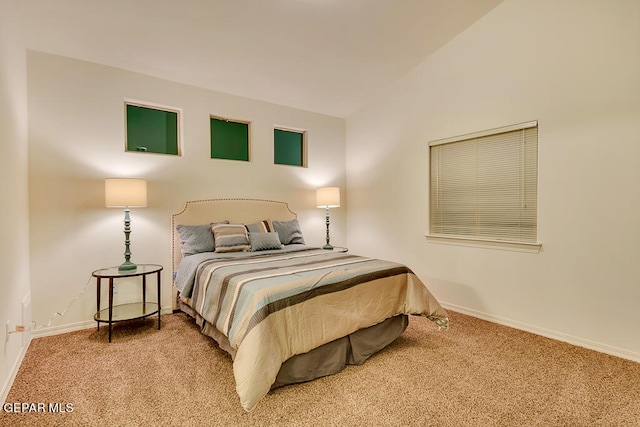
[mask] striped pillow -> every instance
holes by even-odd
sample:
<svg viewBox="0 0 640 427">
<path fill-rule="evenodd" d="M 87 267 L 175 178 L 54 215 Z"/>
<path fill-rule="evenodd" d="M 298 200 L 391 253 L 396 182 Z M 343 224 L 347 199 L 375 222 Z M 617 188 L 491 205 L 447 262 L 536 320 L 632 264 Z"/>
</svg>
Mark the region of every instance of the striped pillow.
<svg viewBox="0 0 640 427">
<path fill-rule="evenodd" d="M 225 224 L 221 225 L 216 225 L 211 228 L 214 236 L 214 240 L 215 252 L 226 252 L 249 251 L 250 247 L 247 230 L 245 226 L 241 224 Z"/>
<path fill-rule="evenodd" d="M 266 219 L 266 220 L 259 221 L 255 223 L 246 225 L 248 232 L 260 233 L 264 233 L 273 232 L 274 230 L 272 223 L 270 219 Z"/>
</svg>

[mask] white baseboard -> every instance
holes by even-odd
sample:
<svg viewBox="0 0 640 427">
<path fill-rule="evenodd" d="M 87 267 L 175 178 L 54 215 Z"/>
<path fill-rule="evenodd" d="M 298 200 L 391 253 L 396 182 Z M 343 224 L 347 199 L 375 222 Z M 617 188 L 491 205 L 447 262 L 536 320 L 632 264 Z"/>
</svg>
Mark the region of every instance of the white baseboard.
<svg viewBox="0 0 640 427">
<path fill-rule="evenodd" d="M 92 328 L 96 326 L 96 322 L 92 320 L 88 321 L 84 321 L 75 323 L 56 326 L 37 328 L 32 331 L 32 338 L 39 338 L 49 336 L 57 335 L 65 333 Z"/>
<path fill-rule="evenodd" d="M 31 337 L 27 341 L 26 345 L 22 346 L 22 347 L 9 373 L 8 377 L 0 390 L 0 403 L 4 404 L 19 370 L 28 348 L 31 341 Z"/>
<path fill-rule="evenodd" d="M 33 338 L 36 338 L 55 335 L 81 330 L 88 329 L 96 327 L 96 322 L 92 320 L 85 321 L 57 326 L 46 327 L 40 328 L 35 329 L 32 333 Z M 163 307 L 161 310 L 161 314 L 170 314 L 174 312 L 170 306 L 168 307 Z"/>
<path fill-rule="evenodd" d="M 610 355 L 638 362 L 640 362 L 640 353 L 638 353 L 615 347 L 595 342 L 555 331 L 530 325 L 524 323 L 485 313 L 453 304 L 441 302 L 443 308 L 495 323 L 521 330 L 581 347 L 593 350 Z"/>
</svg>

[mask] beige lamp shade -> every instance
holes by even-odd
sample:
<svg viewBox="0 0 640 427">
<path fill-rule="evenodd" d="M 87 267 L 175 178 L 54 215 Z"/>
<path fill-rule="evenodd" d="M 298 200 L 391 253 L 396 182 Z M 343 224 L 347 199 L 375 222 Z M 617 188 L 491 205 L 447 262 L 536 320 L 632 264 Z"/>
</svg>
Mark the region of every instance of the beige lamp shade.
<svg viewBox="0 0 640 427">
<path fill-rule="evenodd" d="M 118 178 L 105 179 L 105 203 L 106 207 L 147 207 L 147 181 L 142 179 Z"/>
<path fill-rule="evenodd" d="M 316 199 L 318 208 L 333 208 L 340 207 L 340 187 L 323 187 L 316 190 Z"/>
</svg>

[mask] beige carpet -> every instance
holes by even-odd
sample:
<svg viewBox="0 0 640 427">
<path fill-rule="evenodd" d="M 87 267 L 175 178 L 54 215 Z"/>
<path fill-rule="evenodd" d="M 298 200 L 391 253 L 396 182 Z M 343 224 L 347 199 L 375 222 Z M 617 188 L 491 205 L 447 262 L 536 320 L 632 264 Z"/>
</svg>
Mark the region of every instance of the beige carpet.
<svg viewBox="0 0 640 427">
<path fill-rule="evenodd" d="M 451 329 L 440 332 L 429 320 L 414 317 L 402 337 L 361 366 L 348 367 L 339 374 L 302 384 L 281 388 L 271 393 L 249 414 L 241 408 L 235 391 L 230 358 L 210 339 L 200 334 L 194 324 L 182 314 L 164 315 L 161 331 L 155 328 L 153 319 L 120 324 L 114 330 L 113 343 L 107 344 L 106 327 L 33 340 L 7 399 L 8 403 L 60 403 L 60 407 L 70 404 L 73 412 L 57 413 L 0 413 L 0 426 L 50 426 L 54 425 L 105 426 L 308 426 L 636 426 L 640 425 L 640 364 L 602 354 L 451 312 Z"/>
</svg>

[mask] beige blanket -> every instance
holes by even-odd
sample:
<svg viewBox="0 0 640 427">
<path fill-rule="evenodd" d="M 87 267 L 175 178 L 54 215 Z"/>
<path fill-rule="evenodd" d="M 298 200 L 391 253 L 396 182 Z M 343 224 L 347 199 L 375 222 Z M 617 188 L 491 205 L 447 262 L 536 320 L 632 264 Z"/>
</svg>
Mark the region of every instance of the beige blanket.
<svg viewBox="0 0 640 427">
<path fill-rule="evenodd" d="M 243 407 L 249 411 L 268 393 L 284 361 L 295 355 L 305 353 L 321 345 L 345 336 L 357 330 L 371 326 L 399 314 L 425 315 L 443 329 L 448 326 L 448 315 L 425 286 L 408 267 L 395 263 L 322 250 L 310 250 L 301 252 L 263 256 L 250 256 L 228 260 L 211 260 L 202 263 L 198 269 L 190 303 L 196 312 L 226 336 L 235 355 L 233 364 L 237 392 Z"/>
</svg>

